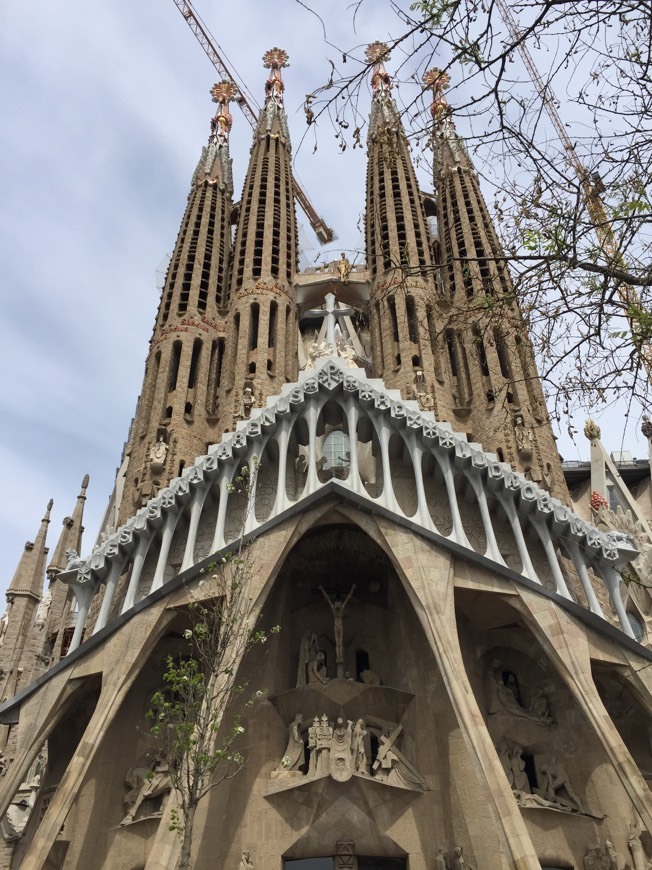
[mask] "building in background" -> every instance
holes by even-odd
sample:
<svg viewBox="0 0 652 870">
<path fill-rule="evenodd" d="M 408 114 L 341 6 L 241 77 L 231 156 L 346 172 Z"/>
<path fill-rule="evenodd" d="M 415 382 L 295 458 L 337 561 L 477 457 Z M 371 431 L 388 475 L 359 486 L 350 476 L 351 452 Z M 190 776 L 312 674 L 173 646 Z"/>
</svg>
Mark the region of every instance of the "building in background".
<svg viewBox="0 0 652 870">
<path fill-rule="evenodd" d="M 48 564 L 46 542 L 49 508 L 10 585 L 0 651 L 3 681 L 0 868 L 157 868 L 174 866 L 179 843 L 170 828 L 174 802 L 161 760 L 155 765 L 146 714 L 169 654 L 184 655 L 186 615 L 207 565 L 244 535 L 253 568 L 249 583 L 256 613 L 282 631 L 239 665 L 254 694 L 245 718 L 248 763 L 238 776 L 211 792 L 198 808 L 192 866 L 268 870 L 520 868 L 646 867 L 651 857 L 652 657 L 649 646 L 650 465 L 606 456 L 595 424 L 586 424 L 592 459 L 586 467 L 561 464 L 508 271 L 469 156 L 451 121 L 443 74 L 432 70 L 434 191 L 420 192 L 391 86 L 385 45 L 368 48 L 373 95 L 369 117 L 365 265 L 353 267 L 345 255 L 326 267 L 299 272 L 289 127 L 283 104 L 285 53 L 277 48 L 264 55 L 269 74 L 240 202 L 234 201 L 229 144 L 231 85 L 222 81 L 212 91 L 218 108 L 197 168 L 161 296 L 139 401 L 100 541 L 88 556 L 80 548 L 87 478 Z M 243 467 L 258 469 L 245 496 L 232 485 Z"/>
</svg>

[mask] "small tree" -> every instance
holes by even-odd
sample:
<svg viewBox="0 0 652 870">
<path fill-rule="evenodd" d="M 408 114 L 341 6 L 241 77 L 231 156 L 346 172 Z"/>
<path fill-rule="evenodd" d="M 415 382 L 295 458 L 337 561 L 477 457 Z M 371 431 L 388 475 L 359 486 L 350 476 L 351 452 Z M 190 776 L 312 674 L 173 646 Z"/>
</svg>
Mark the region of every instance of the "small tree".
<svg viewBox="0 0 652 870">
<path fill-rule="evenodd" d="M 153 695 L 147 715 L 161 756 L 165 757 L 177 805 L 173 811 L 170 829 L 176 831 L 181 841 L 178 868 L 189 868 L 196 810 L 200 801 L 214 787 L 235 775 L 247 761 L 240 744 L 245 731 L 236 705 L 249 683 L 238 677 L 239 666 L 252 647 L 265 643 L 269 635 L 279 631 L 278 625 L 267 631 L 255 627 L 254 602 L 251 592 L 253 574 L 252 557 L 241 535 L 237 549 L 206 568 L 204 573 L 210 575 L 199 583 L 200 598 L 188 606 L 189 624 L 183 635 L 188 647 L 178 654 L 167 656 L 162 688 Z M 245 493 L 249 505 L 255 473 L 244 466 L 231 491 Z"/>
</svg>

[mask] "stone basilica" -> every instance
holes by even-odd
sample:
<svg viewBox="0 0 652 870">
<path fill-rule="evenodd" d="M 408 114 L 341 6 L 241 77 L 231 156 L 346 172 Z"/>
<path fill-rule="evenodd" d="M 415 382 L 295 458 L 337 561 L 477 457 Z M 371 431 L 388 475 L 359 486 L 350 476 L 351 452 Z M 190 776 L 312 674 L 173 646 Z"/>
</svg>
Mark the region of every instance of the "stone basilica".
<svg viewBox="0 0 652 870">
<path fill-rule="evenodd" d="M 237 664 L 254 698 L 243 715 L 247 764 L 202 800 L 194 823 L 193 868 L 276 870 L 508 870 L 644 870 L 652 865 L 652 654 L 646 643 L 650 604 L 646 586 L 622 583 L 622 576 L 649 576 L 649 486 L 634 497 L 591 426 L 591 482 L 576 480 L 571 500 L 508 271 L 471 161 L 451 121 L 441 73 L 432 70 L 434 179 L 431 193 L 419 189 L 380 43 L 368 48 L 373 93 L 369 118 L 365 264 L 352 266 L 346 256 L 327 266 L 299 272 L 289 127 L 283 104 L 285 52 L 273 48 L 264 59 L 269 72 L 240 202 L 234 202 L 229 145 L 231 84 L 221 81 L 212 91 L 218 109 L 195 173 L 160 301 L 139 400 L 101 537 L 93 552 L 83 554 L 81 534 L 87 479 L 48 562 L 49 507 L 34 541 L 27 544 L 8 592 L 1 628 L 0 785 L 0 869 L 160 870 L 175 867 L 180 843 L 170 826 L 175 800 L 164 758 L 156 755 L 146 716 L 168 654 L 184 655 L 188 605 L 201 596 L 206 567 L 242 540 L 252 562 L 249 588 L 255 617 L 282 630 Z M 244 467 L 256 470 L 244 495 L 233 484 Z"/>
</svg>

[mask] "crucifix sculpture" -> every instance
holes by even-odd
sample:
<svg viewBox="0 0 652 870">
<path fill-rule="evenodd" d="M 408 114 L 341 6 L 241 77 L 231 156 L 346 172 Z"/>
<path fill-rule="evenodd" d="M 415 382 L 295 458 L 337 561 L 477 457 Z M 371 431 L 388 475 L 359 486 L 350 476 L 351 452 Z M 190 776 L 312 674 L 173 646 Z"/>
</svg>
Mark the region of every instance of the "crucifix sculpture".
<svg viewBox="0 0 652 870">
<path fill-rule="evenodd" d="M 336 674 L 337 678 L 344 678 L 343 631 L 343 621 L 344 611 L 352 596 L 356 588 L 356 584 L 353 584 L 346 598 L 342 601 L 336 596 L 334 602 L 329 596 L 321 585 L 318 587 L 326 599 L 332 611 L 334 619 L 334 635 L 336 655 Z"/>
</svg>

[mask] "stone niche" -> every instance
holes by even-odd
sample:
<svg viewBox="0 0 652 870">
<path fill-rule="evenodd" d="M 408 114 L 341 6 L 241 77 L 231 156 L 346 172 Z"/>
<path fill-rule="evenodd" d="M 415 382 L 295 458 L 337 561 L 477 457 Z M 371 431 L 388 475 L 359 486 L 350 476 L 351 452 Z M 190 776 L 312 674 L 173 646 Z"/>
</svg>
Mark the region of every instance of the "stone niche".
<svg viewBox="0 0 652 870">
<path fill-rule="evenodd" d="M 542 646 L 516 609 L 500 594 L 458 589 L 456 593 L 456 614 L 465 667 L 500 761 L 542 863 L 553 866 L 560 860 L 562 866 L 581 866 L 588 843 L 608 839 L 611 831 L 628 828 L 629 800 L 599 740 L 568 685 L 564 682 Z M 555 855 L 554 862 L 545 857 Z"/>
<path fill-rule="evenodd" d="M 652 711 L 646 709 L 633 688 L 629 684 L 625 675 L 630 670 L 615 665 L 611 666 L 605 663 L 593 662 L 592 667 L 593 677 L 601 699 L 622 739 L 637 765 L 641 774 L 650 786 L 652 782 L 652 724 L 650 718 Z M 642 722 L 645 726 L 641 727 Z"/>
</svg>

